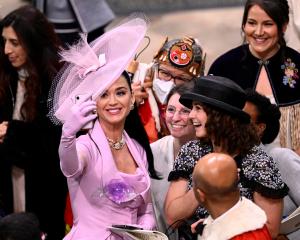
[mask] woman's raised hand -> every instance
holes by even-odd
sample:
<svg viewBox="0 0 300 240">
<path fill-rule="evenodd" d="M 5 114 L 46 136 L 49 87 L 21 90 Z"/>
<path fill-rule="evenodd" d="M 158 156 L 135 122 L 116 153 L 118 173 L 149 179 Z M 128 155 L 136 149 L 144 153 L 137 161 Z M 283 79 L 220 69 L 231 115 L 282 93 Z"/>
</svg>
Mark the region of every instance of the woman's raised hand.
<svg viewBox="0 0 300 240">
<path fill-rule="evenodd" d="M 96 106 L 96 102 L 92 100 L 90 100 L 90 96 L 86 96 L 86 97 L 82 99 L 83 100 L 79 102 L 72 106 L 70 110 L 71 112 L 65 122 L 63 126 L 63 132 L 65 136 L 75 136 L 77 132 L 81 130 L 85 125 L 91 121 L 92 121 L 97 117 Z"/>
</svg>

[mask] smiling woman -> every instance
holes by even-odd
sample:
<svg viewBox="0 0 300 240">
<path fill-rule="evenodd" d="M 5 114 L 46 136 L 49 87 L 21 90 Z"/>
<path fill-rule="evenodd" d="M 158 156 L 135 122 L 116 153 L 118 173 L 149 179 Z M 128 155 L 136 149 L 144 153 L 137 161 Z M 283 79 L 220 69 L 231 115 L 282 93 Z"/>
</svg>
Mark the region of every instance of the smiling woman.
<svg viewBox="0 0 300 240">
<path fill-rule="evenodd" d="M 251 88 L 268 97 L 271 101 L 279 106 L 282 114 L 281 120 L 280 137 L 280 146 L 290 148 L 300 153 L 300 121 L 298 121 L 300 114 L 300 79 L 299 75 L 300 65 L 300 53 L 286 45 L 284 37 L 289 21 L 289 8 L 287 0 L 246 0 L 242 22 L 242 31 L 244 35 L 245 44 L 229 51 L 218 58 L 210 67 L 209 74 L 227 77 L 233 80 L 244 89 Z"/>
<path fill-rule="evenodd" d="M 17 68 L 21 68 L 25 63 L 26 62 L 27 54 L 24 48 L 19 41 L 19 40 L 15 31 L 10 25 L 9 27 L 3 28 L 2 36 L 5 44 L 4 52 L 7 56 L 13 67 Z"/>
<path fill-rule="evenodd" d="M 213 76 L 204 76 L 197 79 L 194 88 L 181 96 L 179 100 L 181 104 L 187 107 L 193 106 L 189 116 L 195 126 L 197 139 L 184 144 L 174 162 L 173 168 L 169 175 L 168 180 L 171 181 L 165 202 L 165 213 L 168 223 L 179 227 L 179 234 L 185 234 L 186 232 L 180 223 L 184 220 L 196 220 L 207 217 L 207 209 L 200 205 L 196 199 L 192 187 L 192 173 L 195 165 L 200 158 L 212 152 L 226 153 L 232 156 L 240 170 L 239 175 L 239 184 L 241 195 L 251 200 L 261 207 L 266 213 L 268 219 L 267 226 L 273 237 L 277 236 L 281 219 L 282 199 L 287 194 L 288 188 L 282 180 L 278 169 L 272 158 L 270 157 L 257 145 L 259 141 L 254 128 L 250 123 L 250 116 L 243 111 L 246 99 L 245 93 L 239 86 L 229 79 L 223 77 Z"/>
<path fill-rule="evenodd" d="M 101 95 L 98 98 L 96 102 L 97 104 L 97 108 L 98 116 L 103 128 L 109 128 L 110 125 L 120 126 L 124 125 L 126 117 L 134 106 L 134 102 L 135 100 L 133 94 L 131 94 L 130 86 L 128 84 L 126 78 L 122 75 L 112 86 Z M 107 137 L 113 137 L 112 135 Z M 120 136 L 117 137 L 120 138 Z"/>
<path fill-rule="evenodd" d="M 53 101 L 53 120 L 60 120 L 63 124 L 59 153 L 62 172 L 68 180 L 68 184 L 74 220 L 73 227 L 64 240 L 85 239 L 95 240 L 100 238 L 115 240 L 124 238 L 108 229 L 113 225 L 133 225 L 150 230 L 155 228 L 155 222 L 150 194 L 150 177 L 158 179 L 153 164 L 153 157 L 147 136 L 135 106 L 135 99 L 132 92 L 129 74 L 124 70 L 134 55 L 147 30 L 147 23 L 142 16 L 132 16 L 121 24 L 107 32 L 89 45 L 84 35 L 78 44 L 67 50 L 61 52 L 66 67 L 57 75 L 58 85 L 54 84 L 53 94 L 48 100 Z M 88 131 L 77 137 L 77 133 L 88 123 L 92 122 L 92 126 Z M 72 101 L 78 94 L 86 95 L 80 102 Z"/>
<path fill-rule="evenodd" d="M 61 127 L 53 125 L 47 117 L 47 101 L 48 93 L 53 78 L 60 68 L 58 56 L 59 42 L 52 26 L 41 12 L 30 6 L 26 6 L 17 9 L 10 13 L 2 19 L 0 29 L 1 34 L 0 45 L 0 157 L 0 208 L 5 215 L 10 213 L 27 211 L 35 213 L 40 221 L 42 231 L 47 234 L 47 239 L 52 240 L 62 239 L 65 231 L 64 216 L 64 211 L 67 188 L 66 181 L 60 170 L 59 164 L 58 149 L 61 131 Z"/>
<path fill-rule="evenodd" d="M 194 83 L 190 83 L 187 83 L 176 86 L 171 90 L 167 97 L 166 116 L 166 124 L 170 132 L 170 135 L 164 137 L 152 143 L 151 144 L 151 149 L 153 153 L 156 169 L 163 175 L 161 180 L 152 179 L 152 195 L 156 218 L 159 230 L 166 233 L 171 240 L 178 239 L 177 233 L 170 234 L 171 231 L 167 232 L 168 226 L 164 212 L 164 204 L 165 198 L 169 184 L 167 180 L 170 171 L 172 170 L 174 161 L 181 147 L 187 142 L 196 138 L 194 127 L 189 118 L 190 109 L 182 105 L 179 101 L 180 96 L 190 89 Z"/>
</svg>

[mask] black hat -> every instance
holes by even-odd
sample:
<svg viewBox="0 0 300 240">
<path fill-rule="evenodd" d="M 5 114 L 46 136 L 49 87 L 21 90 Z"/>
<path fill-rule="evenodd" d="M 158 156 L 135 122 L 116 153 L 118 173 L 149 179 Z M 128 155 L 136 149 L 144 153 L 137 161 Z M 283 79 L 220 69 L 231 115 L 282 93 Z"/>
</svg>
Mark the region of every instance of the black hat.
<svg viewBox="0 0 300 240">
<path fill-rule="evenodd" d="M 190 107 L 193 101 L 204 103 L 208 105 L 228 113 L 238 118 L 242 121 L 246 123 L 250 123 L 250 117 L 247 113 L 242 110 L 245 104 L 246 100 L 246 95 L 243 89 L 230 79 L 223 77 L 210 75 L 208 76 L 203 76 L 197 79 L 193 89 L 186 93 L 181 96 L 179 102 L 186 106 Z"/>
</svg>

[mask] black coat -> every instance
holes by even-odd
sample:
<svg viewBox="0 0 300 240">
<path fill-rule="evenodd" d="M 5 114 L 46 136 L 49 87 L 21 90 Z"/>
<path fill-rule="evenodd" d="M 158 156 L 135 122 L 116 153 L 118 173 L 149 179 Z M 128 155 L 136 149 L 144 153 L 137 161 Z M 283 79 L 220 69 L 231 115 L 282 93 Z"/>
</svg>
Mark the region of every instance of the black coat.
<svg viewBox="0 0 300 240">
<path fill-rule="evenodd" d="M 64 213 L 67 190 L 66 180 L 61 171 L 59 163 L 58 149 L 61 133 L 61 127 L 53 125 L 47 117 L 47 108 L 48 86 L 43 89 L 37 103 L 38 112 L 36 118 L 31 122 L 26 122 L 12 119 L 14 99 L 16 99 L 17 81 L 10 85 L 6 92 L 8 97 L 0 103 L 0 122 L 5 121 L 9 122 L 7 132 L 3 144 L 0 144 L 0 209 L 4 210 L 4 215 L 13 212 L 13 200 L 11 174 L 11 170 L 14 165 L 24 169 L 25 173 L 25 189 L 26 211 L 35 213 L 40 221 L 42 231 L 48 234 L 49 239 L 58 240 L 63 238 L 65 226 L 64 221 Z"/>
<path fill-rule="evenodd" d="M 299 75 L 300 67 L 300 53 L 288 47 L 281 48 L 273 57 L 264 62 L 254 56 L 250 53 L 248 45 L 243 45 L 229 51 L 218 58 L 212 65 L 209 70 L 209 74 L 226 77 L 234 81 L 244 89 L 250 88 L 255 89 L 262 65 L 266 69 L 277 105 L 281 107 L 294 105 L 295 104 L 300 103 L 300 73 Z M 293 76 L 288 76 L 287 71 L 286 71 L 288 67 L 295 68 L 288 73 L 294 73 Z M 288 84 L 286 81 L 288 79 L 296 82 Z"/>
</svg>

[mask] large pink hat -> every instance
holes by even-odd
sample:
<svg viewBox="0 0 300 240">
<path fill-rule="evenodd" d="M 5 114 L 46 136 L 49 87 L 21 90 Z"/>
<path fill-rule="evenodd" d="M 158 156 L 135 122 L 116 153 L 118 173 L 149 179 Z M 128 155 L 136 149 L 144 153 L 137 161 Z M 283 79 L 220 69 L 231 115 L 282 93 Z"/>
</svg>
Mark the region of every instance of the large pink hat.
<svg viewBox="0 0 300 240">
<path fill-rule="evenodd" d="M 106 90 L 116 80 L 117 80 L 133 58 L 139 46 L 145 35 L 147 28 L 147 22 L 144 16 L 134 16 L 124 23 L 110 30 L 90 44 L 87 43 L 86 36 L 82 36 L 81 41 L 77 44 L 69 49 L 61 52 L 62 59 L 66 64 L 56 77 L 50 93 L 49 101 L 50 105 L 50 118 L 57 123 L 64 122 L 70 112 L 70 108 L 76 103 L 76 99 L 82 97 L 86 98 L 90 96 L 94 100 Z"/>
</svg>

